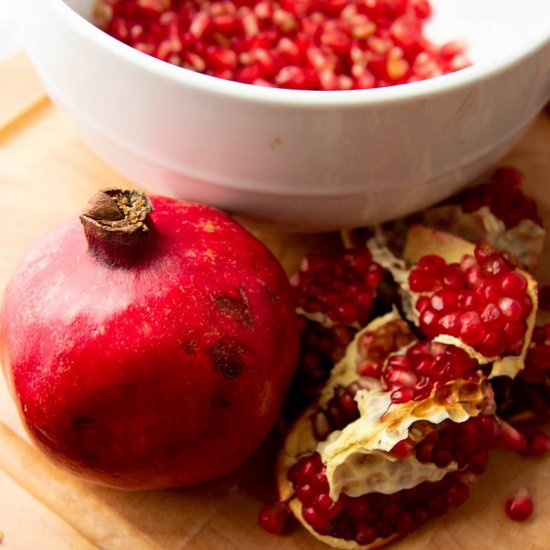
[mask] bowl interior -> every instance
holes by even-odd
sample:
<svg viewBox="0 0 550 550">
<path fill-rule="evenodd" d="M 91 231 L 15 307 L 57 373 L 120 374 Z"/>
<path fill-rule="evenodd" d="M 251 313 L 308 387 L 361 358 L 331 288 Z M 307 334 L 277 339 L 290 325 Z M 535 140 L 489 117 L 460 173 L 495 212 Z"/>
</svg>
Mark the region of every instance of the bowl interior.
<svg viewBox="0 0 550 550">
<path fill-rule="evenodd" d="M 431 0 L 434 11 L 434 15 L 426 27 L 427 36 L 438 44 L 457 39 L 467 42 L 469 58 L 476 62 L 488 61 L 513 48 L 522 39 L 548 28 L 550 17 L 550 0 L 525 0 L 518 4 L 517 0 Z M 71 8 L 85 18 L 90 20 L 95 0 L 62 0 Z"/>
</svg>

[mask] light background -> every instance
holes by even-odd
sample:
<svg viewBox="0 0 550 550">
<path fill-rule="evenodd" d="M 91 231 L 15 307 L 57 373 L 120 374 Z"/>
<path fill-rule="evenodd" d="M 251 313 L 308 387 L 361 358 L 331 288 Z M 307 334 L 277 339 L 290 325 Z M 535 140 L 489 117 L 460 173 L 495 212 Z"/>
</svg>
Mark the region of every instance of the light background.
<svg viewBox="0 0 550 550">
<path fill-rule="evenodd" d="M 0 0 L 0 62 L 2 61 L 17 51 L 21 46 L 16 10 L 17 12 L 17 5 L 20 0 Z"/>
</svg>

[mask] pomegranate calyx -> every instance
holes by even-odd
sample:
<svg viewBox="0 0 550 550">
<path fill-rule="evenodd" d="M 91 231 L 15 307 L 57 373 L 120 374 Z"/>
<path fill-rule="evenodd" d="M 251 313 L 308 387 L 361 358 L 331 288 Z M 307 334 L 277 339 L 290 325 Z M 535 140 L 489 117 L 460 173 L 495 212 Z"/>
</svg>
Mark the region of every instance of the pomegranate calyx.
<svg viewBox="0 0 550 550">
<path fill-rule="evenodd" d="M 91 223 L 101 227 L 103 231 L 130 234 L 140 230 L 144 232 L 149 231 L 148 218 L 153 209 L 151 202 L 143 192 L 136 190 L 128 190 L 117 188 L 108 188 L 99 191 L 91 197 L 85 209 L 80 218 L 83 224 Z"/>
<path fill-rule="evenodd" d="M 152 227 L 149 215 L 152 211 L 153 207 L 148 197 L 142 191 L 117 188 L 107 188 L 101 190 L 91 197 L 85 209 L 80 217 L 89 246 L 90 253 L 96 257 L 112 264 L 123 264 L 137 257 L 137 247 L 141 248 L 144 238 L 150 231 Z"/>
</svg>

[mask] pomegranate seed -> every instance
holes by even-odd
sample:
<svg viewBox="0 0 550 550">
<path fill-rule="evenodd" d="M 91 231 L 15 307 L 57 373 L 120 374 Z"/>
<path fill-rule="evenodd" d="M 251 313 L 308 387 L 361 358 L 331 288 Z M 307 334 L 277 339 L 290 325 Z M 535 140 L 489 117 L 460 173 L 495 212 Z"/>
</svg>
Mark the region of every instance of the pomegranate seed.
<svg viewBox="0 0 550 550">
<path fill-rule="evenodd" d="M 464 484 L 460 482 L 456 482 L 447 489 L 445 495 L 448 503 L 450 507 L 458 507 L 465 503 L 469 497 L 469 491 L 468 487 Z"/>
<path fill-rule="evenodd" d="M 527 437 L 527 444 L 525 448 L 522 452 L 523 455 L 528 456 L 540 456 L 550 452 L 550 437 L 546 433 L 541 430 L 537 430 L 537 431 Z"/>
<path fill-rule="evenodd" d="M 414 443 L 406 439 L 399 442 L 392 448 L 390 452 L 394 457 L 398 459 L 402 459 L 406 458 L 411 455 L 415 447 Z"/>
<path fill-rule="evenodd" d="M 501 444 L 502 448 L 516 452 L 520 452 L 524 451 L 527 445 L 527 440 L 525 436 L 519 432 L 509 424 L 505 422 L 502 422 L 501 427 Z"/>
<path fill-rule="evenodd" d="M 279 502 L 274 504 L 264 506 L 260 511 L 258 517 L 258 522 L 261 528 L 270 533 L 275 534 L 282 534 L 285 530 L 289 517 L 289 511 L 287 507 L 284 503 Z"/>
<path fill-rule="evenodd" d="M 525 521 L 533 514 L 533 503 L 528 491 L 524 488 L 520 488 L 515 494 L 506 501 L 505 508 L 506 513 L 509 518 L 515 521 Z"/>
</svg>

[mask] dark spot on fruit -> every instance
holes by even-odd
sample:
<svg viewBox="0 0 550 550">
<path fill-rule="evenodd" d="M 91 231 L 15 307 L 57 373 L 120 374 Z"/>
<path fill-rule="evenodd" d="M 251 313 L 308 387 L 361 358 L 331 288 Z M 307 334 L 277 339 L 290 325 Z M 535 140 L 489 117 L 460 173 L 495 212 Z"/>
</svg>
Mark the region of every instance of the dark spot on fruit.
<svg viewBox="0 0 550 550">
<path fill-rule="evenodd" d="M 254 327 L 254 321 L 249 308 L 248 299 L 244 290 L 241 286 L 238 290 L 239 294 L 238 298 L 230 296 L 217 296 L 214 300 L 218 309 L 221 314 L 235 319 L 252 331 Z"/>
<path fill-rule="evenodd" d="M 233 380 L 240 376 L 246 365 L 244 358 L 245 351 L 245 347 L 229 337 L 221 337 L 216 344 L 209 349 L 209 353 L 212 361 L 215 372 L 221 375 L 228 380 Z"/>
<path fill-rule="evenodd" d="M 81 415 L 83 416 L 77 416 L 72 418 L 71 421 L 72 428 L 77 431 L 84 430 L 90 427 L 95 423 L 92 417 Z"/>
<path fill-rule="evenodd" d="M 219 394 L 215 394 L 212 398 L 212 407 L 216 409 L 227 410 L 231 407 L 231 402 L 229 398 L 225 395 L 221 393 L 217 393 Z"/>
<path fill-rule="evenodd" d="M 194 338 L 192 338 L 184 342 L 178 341 L 178 343 L 182 348 L 188 355 L 194 355 L 197 353 L 198 349 L 198 340 Z"/>
</svg>

